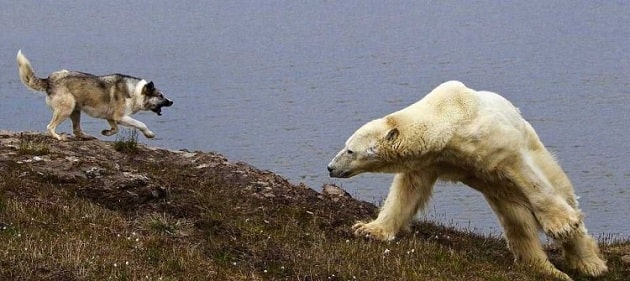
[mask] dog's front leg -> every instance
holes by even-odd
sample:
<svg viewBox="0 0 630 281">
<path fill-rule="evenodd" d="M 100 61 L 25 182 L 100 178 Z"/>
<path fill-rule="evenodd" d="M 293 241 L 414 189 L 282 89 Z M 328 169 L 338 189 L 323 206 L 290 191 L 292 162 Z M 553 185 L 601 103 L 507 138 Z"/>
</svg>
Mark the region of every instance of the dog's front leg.
<svg viewBox="0 0 630 281">
<path fill-rule="evenodd" d="M 154 138 L 155 134 L 151 131 L 149 129 L 143 122 L 134 119 L 128 116 L 124 116 L 118 123 L 121 125 L 136 128 L 142 131 L 143 134 L 148 138 Z"/>
<path fill-rule="evenodd" d="M 118 129 L 117 122 L 113 120 L 109 119 L 107 120 L 110 126 L 110 129 L 108 130 L 103 130 L 101 133 L 106 136 L 110 136 L 117 133 L 118 131 Z"/>
<path fill-rule="evenodd" d="M 77 138 L 84 140 L 88 140 L 95 139 L 95 137 L 89 135 L 82 132 L 80 125 L 80 123 L 81 111 L 76 109 L 71 113 L 70 117 L 72 122 L 73 132 Z"/>
</svg>

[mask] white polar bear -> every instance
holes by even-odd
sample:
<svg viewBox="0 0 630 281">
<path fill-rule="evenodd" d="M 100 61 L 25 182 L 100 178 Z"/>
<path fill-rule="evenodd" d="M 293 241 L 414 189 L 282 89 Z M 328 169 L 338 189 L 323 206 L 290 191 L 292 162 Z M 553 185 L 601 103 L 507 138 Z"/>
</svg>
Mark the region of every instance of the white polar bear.
<svg viewBox="0 0 630 281">
<path fill-rule="evenodd" d="M 569 276 L 555 268 L 549 261 L 537 235 L 539 230 L 561 243 L 568 265 L 586 274 L 597 276 L 607 272 L 606 262 L 600 258 L 598 246 L 593 238 L 588 235 L 571 182 L 541 141 L 530 124 L 521 117 L 519 110 L 507 100 L 495 93 L 469 89 L 459 81 L 449 81 L 440 85 L 418 102 L 391 114 L 363 125 L 347 141 L 344 147 L 327 166 L 331 177 L 348 178 L 364 172 L 396 173 L 386 199 L 377 218 L 369 223 L 359 222 L 353 226 L 356 235 L 382 240 L 392 240 L 399 231 L 407 229 L 416 212 L 425 206 L 431 195 L 434 184 L 438 179 L 463 182 L 482 193 L 502 224 L 508 245 L 516 260 L 540 267 L 542 271 L 570 281 Z"/>
</svg>

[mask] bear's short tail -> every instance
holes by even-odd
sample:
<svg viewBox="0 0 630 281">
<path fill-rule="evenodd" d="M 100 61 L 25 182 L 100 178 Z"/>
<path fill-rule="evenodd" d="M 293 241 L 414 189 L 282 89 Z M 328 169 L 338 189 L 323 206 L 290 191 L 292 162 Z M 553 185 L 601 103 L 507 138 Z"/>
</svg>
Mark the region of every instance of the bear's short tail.
<svg viewBox="0 0 630 281">
<path fill-rule="evenodd" d="M 19 73 L 20 78 L 24 85 L 33 90 L 38 91 L 45 91 L 48 87 L 48 80 L 39 78 L 35 74 L 30 63 L 26 57 L 22 53 L 20 49 L 17 54 L 17 61 Z"/>
</svg>

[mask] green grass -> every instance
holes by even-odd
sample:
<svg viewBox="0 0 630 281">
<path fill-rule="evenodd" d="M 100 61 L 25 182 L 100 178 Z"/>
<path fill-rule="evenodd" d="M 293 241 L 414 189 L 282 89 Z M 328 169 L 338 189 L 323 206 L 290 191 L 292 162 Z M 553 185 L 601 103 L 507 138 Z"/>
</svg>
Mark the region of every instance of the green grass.
<svg viewBox="0 0 630 281">
<path fill-rule="evenodd" d="M 46 138 L 40 135 L 35 135 L 20 133 L 18 140 L 18 153 L 21 155 L 33 155 L 38 156 L 45 155 L 51 152 Z"/>
<path fill-rule="evenodd" d="M 125 129 L 119 133 L 116 137 L 116 139 L 113 144 L 115 150 L 119 152 L 133 153 L 138 151 L 138 134 L 135 129 L 131 130 L 127 130 Z"/>
</svg>

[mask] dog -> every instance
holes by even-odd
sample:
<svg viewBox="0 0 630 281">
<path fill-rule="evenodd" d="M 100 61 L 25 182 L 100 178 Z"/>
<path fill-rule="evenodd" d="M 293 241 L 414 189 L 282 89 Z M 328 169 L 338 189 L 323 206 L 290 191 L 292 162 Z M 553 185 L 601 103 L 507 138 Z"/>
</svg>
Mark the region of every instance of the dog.
<svg viewBox="0 0 630 281">
<path fill-rule="evenodd" d="M 146 80 L 118 73 L 101 76 L 75 71 L 62 70 L 54 72 L 47 78 L 38 78 L 27 58 L 19 50 L 17 54 L 17 61 L 20 79 L 29 88 L 35 91 L 47 92 L 46 103 L 54 113 L 47 129 L 51 136 L 62 141 L 66 140 L 65 134 L 60 135 L 56 133 L 57 126 L 70 116 L 72 122 L 73 132 L 78 139 L 92 139 L 96 138 L 82 132 L 80 125 L 81 110 L 94 118 L 106 119 L 109 124 L 110 128 L 101 132 L 104 136 L 110 136 L 118 133 L 118 125 L 130 127 L 139 129 L 147 138 L 154 138 L 155 134 L 142 122 L 132 118 L 131 115 L 141 110 L 152 111 L 161 116 L 161 108 L 171 106 L 173 102 L 165 97 L 160 90 L 155 87 L 153 81 L 147 82 Z"/>
</svg>

